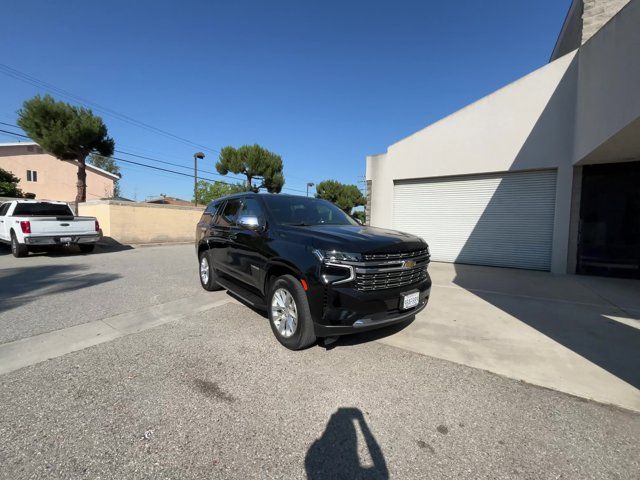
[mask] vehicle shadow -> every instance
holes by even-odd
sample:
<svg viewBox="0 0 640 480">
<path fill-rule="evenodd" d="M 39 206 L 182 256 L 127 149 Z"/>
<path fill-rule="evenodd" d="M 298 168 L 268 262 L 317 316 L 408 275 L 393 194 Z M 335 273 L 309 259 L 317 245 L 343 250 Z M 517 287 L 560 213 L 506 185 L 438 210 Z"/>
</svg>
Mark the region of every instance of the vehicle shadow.
<svg viewBox="0 0 640 480">
<path fill-rule="evenodd" d="M 415 319 L 415 315 L 400 323 L 377 329 L 364 332 L 340 336 L 335 342 L 323 346 L 328 350 L 335 348 L 353 346 L 371 342 L 396 334 L 408 327 Z M 322 345 L 322 340 L 320 342 Z"/>
<path fill-rule="evenodd" d="M 340 336 L 334 341 L 325 343 L 324 339 L 320 338 L 316 344 L 322 346 L 327 350 L 331 350 L 337 347 L 345 347 L 358 345 L 378 340 L 395 334 L 401 331 L 410 325 L 415 319 L 415 315 L 400 323 L 377 329 L 363 332 Z M 243 299 L 232 292 L 227 290 L 227 294 L 260 316 L 268 320 L 268 315 L 267 311 L 254 307 Z"/>
<path fill-rule="evenodd" d="M 85 255 L 92 255 L 117 252 L 134 249 L 132 246 L 118 242 L 110 237 L 103 237 L 95 246 L 94 251 L 87 253 L 81 252 L 79 247 L 75 245 L 67 247 L 62 246 L 42 247 L 30 251 L 31 255 L 45 256 L 50 257 L 61 257 Z"/>
<path fill-rule="evenodd" d="M 310 446 L 305 457 L 305 470 L 308 479 L 358 479 L 362 478 L 383 480 L 389 478 L 389 473 L 385 459 L 381 449 L 365 420 L 362 411 L 356 408 L 346 408 L 342 407 L 332 414 L 321 437 Z M 358 446 L 358 428 L 361 433 L 372 465 L 365 466 L 361 463 Z"/>
<path fill-rule="evenodd" d="M 0 291 L 0 312 L 13 309 L 30 302 L 41 297 L 89 287 L 118 279 L 121 275 L 104 273 L 82 273 L 89 268 L 84 265 L 45 265 L 14 268 L 8 268 L 0 270 L 0 283 L 2 287 Z"/>
</svg>

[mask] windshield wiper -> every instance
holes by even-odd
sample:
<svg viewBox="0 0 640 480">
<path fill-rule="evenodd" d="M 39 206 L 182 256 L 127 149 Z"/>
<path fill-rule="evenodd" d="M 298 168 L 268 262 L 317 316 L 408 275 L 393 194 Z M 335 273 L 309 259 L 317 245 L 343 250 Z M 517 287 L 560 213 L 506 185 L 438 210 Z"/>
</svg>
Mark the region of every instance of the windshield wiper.
<svg viewBox="0 0 640 480">
<path fill-rule="evenodd" d="M 301 222 L 297 222 L 299 223 L 288 223 L 285 225 L 292 226 L 310 226 L 312 225 L 307 223 Z"/>
</svg>

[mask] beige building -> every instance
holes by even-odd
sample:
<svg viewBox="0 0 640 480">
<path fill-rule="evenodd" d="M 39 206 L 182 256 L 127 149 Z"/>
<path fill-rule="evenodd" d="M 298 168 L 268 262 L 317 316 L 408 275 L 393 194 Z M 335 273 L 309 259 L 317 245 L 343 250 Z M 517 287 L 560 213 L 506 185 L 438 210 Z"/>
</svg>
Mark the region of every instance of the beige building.
<svg viewBox="0 0 640 480">
<path fill-rule="evenodd" d="M 549 63 L 541 68 L 441 120 L 389 146 L 385 153 L 367 157 L 366 173 L 369 190 L 370 225 L 399 229 L 422 236 L 428 241 L 435 261 L 547 270 L 557 273 L 588 273 L 640 277 L 640 0 L 573 0 Z"/>
<path fill-rule="evenodd" d="M 24 193 L 34 193 L 37 199 L 57 200 L 71 202 L 75 200 L 76 194 L 77 164 L 72 161 L 62 161 L 47 153 L 35 143 L 29 142 L 21 143 L 0 143 L 0 168 L 9 171 L 20 179 L 19 186 Z M 87 200 L 113 197 L 114 182 L 118 180 L 118 176 L 94 166 L 86 165 Z"/>
</svg>

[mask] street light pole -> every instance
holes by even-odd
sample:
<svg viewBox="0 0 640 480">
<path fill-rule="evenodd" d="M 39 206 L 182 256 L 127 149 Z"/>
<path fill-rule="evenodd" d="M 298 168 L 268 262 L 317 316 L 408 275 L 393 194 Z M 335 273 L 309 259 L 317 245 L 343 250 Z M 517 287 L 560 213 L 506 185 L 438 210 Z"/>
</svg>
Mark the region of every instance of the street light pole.
<svg viewBox="0 0 640 480">
<path fill-rule="evenodd" d="M 203 159 L 205 158 L 205 154 L 201 152 L 198 152 L 194 154 L 194 203 L 196 207 L 198 204 L 198 200 L 197 183 L 198 179 L 197 170 L 197 160 L 199 159 Z"/>
<path fill-rule="evenodd" d="M 309 187 L 315 186 L 313 182 L 308 182 L 306 185 L 306 195 L 308 198 L 309 194 Z"/>
</svg>

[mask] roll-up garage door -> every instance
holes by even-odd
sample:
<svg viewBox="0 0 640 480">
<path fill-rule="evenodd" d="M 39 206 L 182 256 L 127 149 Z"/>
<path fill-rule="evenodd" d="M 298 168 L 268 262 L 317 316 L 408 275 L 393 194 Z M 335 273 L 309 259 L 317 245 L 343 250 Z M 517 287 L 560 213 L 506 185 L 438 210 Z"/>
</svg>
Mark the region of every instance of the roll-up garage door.
<svg viewBox="0 0 640 480">
<path fill-rule="evenodd" d="M 556 182 L 556 170 L 476 175 L 401 181 L 396 181 L 394 188 L 394 228 L 421 236 L 429 243 L 433 260 L 438 261 L 544 270 L 550 270 L 554 217 Z"/>
</svg>

